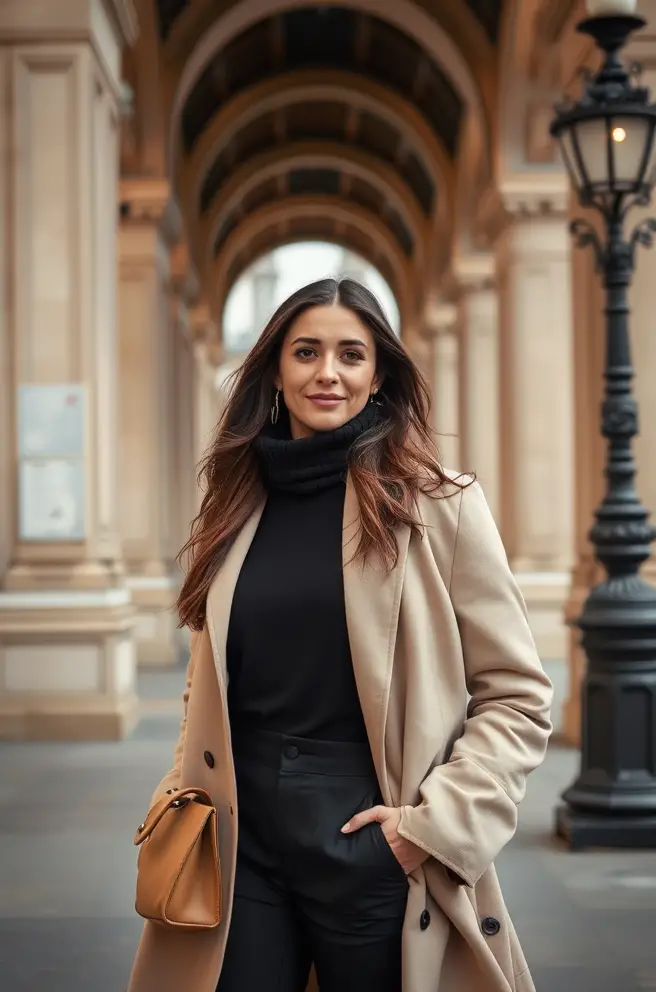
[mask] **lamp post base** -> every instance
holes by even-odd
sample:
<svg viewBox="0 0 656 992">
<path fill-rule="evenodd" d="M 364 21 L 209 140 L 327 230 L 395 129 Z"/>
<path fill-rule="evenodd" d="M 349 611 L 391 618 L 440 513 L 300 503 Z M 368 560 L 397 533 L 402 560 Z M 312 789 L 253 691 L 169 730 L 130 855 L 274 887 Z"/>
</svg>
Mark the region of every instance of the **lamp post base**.
<svg viewBox="0 0 656 992">
<path fill-rule="evenodd" d="M 584 813 L 573 809 L 564 803 L 556 808 L 555 825 L 555 834 L 566 843 L 570 851 L 574 851 L 595 848 L 651 849 L 656 848 L 656 815 L 630 816 L 623 816 L 616 814 L 596 814 Z"/>
</svg>

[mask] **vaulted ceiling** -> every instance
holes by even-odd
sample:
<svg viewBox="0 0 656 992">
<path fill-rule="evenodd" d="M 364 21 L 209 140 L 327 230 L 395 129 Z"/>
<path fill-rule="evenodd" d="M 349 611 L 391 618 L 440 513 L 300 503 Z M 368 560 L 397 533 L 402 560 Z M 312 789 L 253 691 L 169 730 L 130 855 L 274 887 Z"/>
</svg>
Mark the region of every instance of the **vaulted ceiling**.
<svg viewBox="0 0 656 992">
<path fill-rule="evenodd" d="M 393 277 L 387 242 L 411 264 L 424 264 L 433 257 L 426 247 L 436 233 L 435 219 L 448 215 L 450 191 L 444 188 L 444 173 L 455 166 L 467 108 L 452 76 L 417 37 L 353 2 L 343 6 L 290 1 L 290 7 L 263 17 L 233 36 L 206 61 L 187 94 L 179 119 L 182 154 L 187 161 L 198 161 L 195 198 L 190 202 L 209 244 L 202 250 L 221 258 L 223 250 L 239 240 L 239 251 L 225 255 L 231 281 L 255 254 L 282 239 L 280 221 L 268 227 L 255 221 L 282 201 L 306 205 L 285 227 L 286 238 L 323 238 L 349 243 Z M 157 0 L 158 26 L 165 57 L 169 40 L 195 17 L 201 31 L 241 0 Z M 484 43 L 491 48 L 498 38 L 502 0 L 456 0 Z M 437 17 L 440 0 L 417 0 L 417 5 Z M 243 245 L 236 233 L 254 221 L 254 235 Z M 264 97 L 272 89 L 285 92 L 270 107 Z M 307 84 L 323 77 L 332 84 L 322 89 Z M 354 221 L 350 225 L 343 220 L 351 204 Z M 336 213 L 325 206 L 333 202 L 340 208 Z M 385 238 L 375 234 L 384 225 Z M 227 122 L 216 130 L 216 120 Z"/>
</svg>

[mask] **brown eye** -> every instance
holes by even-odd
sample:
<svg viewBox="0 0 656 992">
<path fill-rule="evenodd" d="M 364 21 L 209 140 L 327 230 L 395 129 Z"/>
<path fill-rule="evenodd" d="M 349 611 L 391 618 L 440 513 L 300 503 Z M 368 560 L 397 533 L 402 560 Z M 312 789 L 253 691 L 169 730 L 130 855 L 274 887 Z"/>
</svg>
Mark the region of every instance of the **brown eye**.
<svg viewBox="0 0 656 992">
<path fill-rule="evenodd" d="M 300 348 L 295 351 L 295 356 L 301 358 L 305 358 L 312 357 L 314 353 L 312 349 L 305 347 L 304 348 Z"/>
</svg>

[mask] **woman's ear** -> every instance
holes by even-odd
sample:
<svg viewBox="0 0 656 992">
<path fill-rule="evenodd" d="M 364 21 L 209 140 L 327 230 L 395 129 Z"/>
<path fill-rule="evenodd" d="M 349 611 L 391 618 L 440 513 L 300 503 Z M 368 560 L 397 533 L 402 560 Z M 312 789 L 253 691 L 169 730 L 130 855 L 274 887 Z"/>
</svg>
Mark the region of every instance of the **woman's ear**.
<svg viewBox="0 0 656 992">
<path fill-rule="evenodd" d="M 276 376 L 273 383 L 276 390 L 278 390 L 282 391 L 282 381 L 280 375 L 276 375 Z"/>
</svg>

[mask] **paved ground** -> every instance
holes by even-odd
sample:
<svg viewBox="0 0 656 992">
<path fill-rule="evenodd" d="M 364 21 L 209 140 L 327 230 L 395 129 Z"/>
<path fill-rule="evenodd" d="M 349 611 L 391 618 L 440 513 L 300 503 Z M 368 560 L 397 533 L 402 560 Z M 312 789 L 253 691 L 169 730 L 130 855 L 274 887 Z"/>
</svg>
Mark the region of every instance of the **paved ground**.
<svg viewBox="0 0 656 992">
<path fill-rule="evenodd" d="M 177 726 L 177 704 L 158 701 L 181 691 L 183 671 L 144 678 L 144 717 L 132 740 L 119 744 L 0 744 L 0 992 L 123 992 L 141 925 L 132 912 L 134 869 L 133 830 L 160 775 L 168 768 Z M 656 938 L 653 925 L 656 908 L 656 854 L 603 852 L 572 855 L 559 848 L 550 835 L 553 808 L 559 792 L 575 774 L 576 755 L 554 744 L 543 767 L 532 778 L 529 794 L 522 808 L 521 829 L 498 865 L 508 899 L 540 992 L 632 992 L 656 988 Z"/>
</svg>

